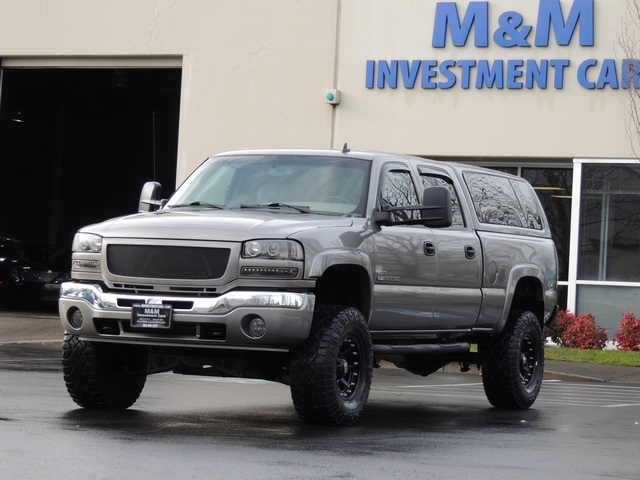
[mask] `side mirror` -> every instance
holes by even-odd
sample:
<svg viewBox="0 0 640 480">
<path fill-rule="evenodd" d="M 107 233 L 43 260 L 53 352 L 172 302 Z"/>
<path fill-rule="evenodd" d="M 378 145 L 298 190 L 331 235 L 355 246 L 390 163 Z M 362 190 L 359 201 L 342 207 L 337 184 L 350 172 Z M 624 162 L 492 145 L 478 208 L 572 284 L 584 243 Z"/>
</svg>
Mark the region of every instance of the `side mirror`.
<svg viewBox="0 0 640 480">
<path fill-rule="evenodd" d="M 452 226 L 452 217 L 451 194 L 448 187 L 427 187 L 423 192 L 422 205 L 417 205 L 395 206 L 383 205 L 379 211 L 373 212 L 372 220 L 380 225 L 421 225 L 432 228 L 444 228 Z M 394 220 L 392 216 L 392 212 L 409 212 L 412 211 L 420 211 L 420 218 L 414 218 L 403 220 Z"/>
<path fill-rule="evenodd" d="M 161 199 L 162 193 L 162 187 L 160 183 L 156 182 L 146 182 L 142 189 L 139 202 L 138 212 L 142 213 L 154 211 L 163 206 L 165 202 Z"/>
<path fill-rule="evenodd" d="M 433 228 L 444 228 L 452 226 L 452 216 L 451 195 L 450 190 L 446 187 L 435 186 L 435 187 L 424 188 L 422 201 L 421 218 L 424 225 Z"/>
</svg>

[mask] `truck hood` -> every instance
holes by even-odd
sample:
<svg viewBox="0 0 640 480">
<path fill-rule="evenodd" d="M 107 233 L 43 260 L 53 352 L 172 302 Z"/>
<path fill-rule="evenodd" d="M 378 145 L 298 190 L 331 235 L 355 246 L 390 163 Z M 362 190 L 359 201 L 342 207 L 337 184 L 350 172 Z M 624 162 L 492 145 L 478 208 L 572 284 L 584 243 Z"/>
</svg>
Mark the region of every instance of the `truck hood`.
<svg viewBox="0 0 640 480">
<path fill-rule="evenodd" d="M 179 210 L 161 210 L 151 213 L 136 214 L 117 218 L 82 228 L 82 232 L 93 233 L 108 238 L 156 238 L 190 240 L 227 241 L 239 242 L 259 238 L 286 238 L 298 232 L 322 227 L 350 227 L 353 222 L 353 218 L 311 214 L 296 214 L 281 212 L 277 213 L 252 210 Z"/>
</svg>

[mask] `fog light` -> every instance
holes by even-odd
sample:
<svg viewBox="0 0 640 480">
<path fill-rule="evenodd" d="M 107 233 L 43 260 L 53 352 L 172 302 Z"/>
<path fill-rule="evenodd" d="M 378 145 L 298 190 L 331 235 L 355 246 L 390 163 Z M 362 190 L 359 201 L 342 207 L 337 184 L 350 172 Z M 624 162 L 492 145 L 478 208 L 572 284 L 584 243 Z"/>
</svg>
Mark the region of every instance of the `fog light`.
<svg viewBox="0 0 640 480">
<path fill-rule="evenodd" d="M 255 338 L 259 338 L 263 336 L 266 332 L 266 324 L 263 319 L 259 317 L 255 317 L 249 322 L 249 326 L 248 330 L 251 337 Z"/>
<path fill-rule="evenodd" d="M 67 317 L 69 322 L 72 327 L 76 329 L 80 329 L 83 325 L 84 321 L 82 312 L 79 309 L 75 308 L 68 312 Z"/>
</svg>

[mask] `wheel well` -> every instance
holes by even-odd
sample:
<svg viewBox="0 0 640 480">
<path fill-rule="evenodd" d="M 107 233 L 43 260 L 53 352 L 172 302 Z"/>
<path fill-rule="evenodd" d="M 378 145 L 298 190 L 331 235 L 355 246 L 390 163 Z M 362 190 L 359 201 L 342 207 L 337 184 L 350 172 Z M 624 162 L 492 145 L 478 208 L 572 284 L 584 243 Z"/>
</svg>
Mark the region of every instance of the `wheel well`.
<svg viewBox="0 0 640 480">
<path fill-rule="evenodd" d="M 371 305 L 370 290 L 370 282 L 368 274 L 364 268 L 356 265 L 335 265 L 328 268 L 317 281 L 314 291 L 317 305 L 343 305 L 357 308 L 364 316 L 368 320 Z"/>
<path fill-rule="evenodd" d="M 542 285 L 538 279 L 534 277 L 523 277 L 518 282 L 515 289 L 511 305 L 511 311 L 516 310 L 527 310 L 531 311 L 535 314 L 542 327 L 542 323 L 544 318 L 544 305 Z"/>
</svg>

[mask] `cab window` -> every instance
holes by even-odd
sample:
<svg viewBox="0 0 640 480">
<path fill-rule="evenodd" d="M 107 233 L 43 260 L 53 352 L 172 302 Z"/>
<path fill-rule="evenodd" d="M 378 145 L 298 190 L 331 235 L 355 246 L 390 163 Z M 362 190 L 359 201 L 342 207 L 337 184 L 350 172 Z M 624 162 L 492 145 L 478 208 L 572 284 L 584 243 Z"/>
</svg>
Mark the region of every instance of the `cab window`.
<svg viewBox="0 0 640 480">
<path fill-rule="evenodd" d="M 420 202 L 409 171 L 392 169 L 384 174 L 380 196 L 381 203 L 388 206 L 395 207 L 414 205 L 418 205 Z M 419 219 L 419 211 L 403 210 L 399 211 L 391 212 L 392 220 L 396 222 Z"/>
<path fill-rule="evenodd" d="M 448 188 L 451 194 L 452 214 L 452 227 L 456 226 L 461 227 L 465 226 L 464 221 L 457 194 L 453 185 L 453 182 L 448 178 L 443 176 L 425 173 L 421 172 L 420 177 L 423 187 L 426 188 L 438 186 Z"/>
</svg>

